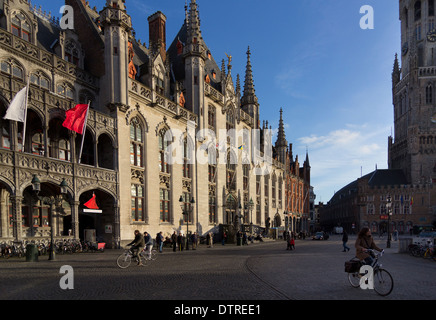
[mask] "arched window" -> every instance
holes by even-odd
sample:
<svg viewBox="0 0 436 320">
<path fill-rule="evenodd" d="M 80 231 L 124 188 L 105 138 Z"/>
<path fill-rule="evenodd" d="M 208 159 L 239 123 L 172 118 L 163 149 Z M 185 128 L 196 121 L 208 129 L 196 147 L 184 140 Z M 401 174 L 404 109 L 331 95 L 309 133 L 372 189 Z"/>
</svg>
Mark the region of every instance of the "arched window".
<svg viewBox="0 0 436 320">
<path fill-rule="evenodd" d="M 421 1 L 416 1 L 414 7 L 414 20 L 417 21 L 421 19 L 421 10 L 422 4 L 421 6 Z"/>
<path fill-rule="evenodd" d="M 66 83 L 60 83 L 62 84 L 58 84 L 56 90 L 57 94 L 70 99 L 74 99 L 74 91 L 71 85 L 70 85 Z"/>
<path fill-rule="evenodd" d="M 143 129 L 140 123 L 136 117 L 131 120 L 130 125 L 130 161 L 131 165 L 140 167 L 144 167 L 143 154 L 144 147 L 143 138 Z"/>
<path fill-rule="evenodd" d="M 0 70 L 4 73 L 11 75 L 14 77 L 24 80 L 24 72 L 22 67 L 13 59 L 8 59 L 3 61 L 0 64 Z"/>
<path fill-rule="evenodd" d="M 48 77 L 41 72 L 39 71 L 36 72 L 31 74 L 30 77 L 30 83 L 31 83 L 43 89 L 50 90 L 50 81 Z"/>
<path fill-rule="evenodd" d="M 69 134 L 68 129 L 62 126 L 62 120 L 58 118 L 53 118 L 55 119 L 50 120 L 49 124 L 48 137 L 48 148 L 50 157 L 62 160 L 71 161 L 71 145 L 69 139 Z"/>
<path fill-rule="evenodd" d="M 166 130 L 162 129 L 159 133 L 158 139 L 159 141 L 159 168 L 160 172 L 165 173 L 170 173 L 167 155 L 168 147 L 170 142 L 165 140 L 165 136 Z"/>
<path fill-rule="evenodd" d="M 432 104 L 433 97 L 433 93 L 432 86 L 430 83 L 426 88 L 426 104 Z"/>
<path fill-rule="evenodd" d="M 11 31 L 14 35 L 23 39 L 30 42 L 31 40 L 31 26 L 29 22 L 27 20 L 23 13 L 19 12 L 17 12 L 12 15 L 11 22 Z"/>
<path fill-rule="evenodd" d="M 0 147 L 2 148 L 9 149 L 11 148 L 10 133 L 10 129 L 9 120 L 7 120 L 3 119 L 6 113 L 7 108 L 1 103 L 0 104 L 0 139 L 1 139 L 0 143 Z"/>
<path fill-rule="evenodd" d="M 39 155 L 44 155 L 45 148 L 44 147 L 44 134 L 41 132 L 37 132 L 32 135 L 31 145 L 32 143 L 32 154 Z"/>
</svg>

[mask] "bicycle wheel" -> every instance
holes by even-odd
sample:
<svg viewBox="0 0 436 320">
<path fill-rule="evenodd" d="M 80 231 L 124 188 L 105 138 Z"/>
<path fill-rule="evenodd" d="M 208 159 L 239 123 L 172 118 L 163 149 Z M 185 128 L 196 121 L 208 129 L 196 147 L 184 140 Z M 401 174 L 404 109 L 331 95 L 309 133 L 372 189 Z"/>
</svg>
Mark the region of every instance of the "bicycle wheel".
<svg viewBox="0 0 436 320">
<path fill-rule="evenodd" d="M 131 262 L 131 255 L 127 253 L 122 253 L 117 259 L 117 263 L 118 267 L 123 268 L 121 269 L 128 268 L 130 266 Z"/>
<path fill-rule="evenodd" d="M 387 270 L 383 269 L 376 269 L 374 272 L 374 291 L 381 296 L 385 296 L 389 295 L 392 291 L 393 289 L 394 283 L 393 279 L 391 275 Z"/>
<path fill-rule="evenodd" d="M 351 286 L 355 288 L 359 288 L 360 286 L 360 281 L 361 277 L 358 271 L 353 273 L 348 273 L 348 279 Z"/>
</svg>

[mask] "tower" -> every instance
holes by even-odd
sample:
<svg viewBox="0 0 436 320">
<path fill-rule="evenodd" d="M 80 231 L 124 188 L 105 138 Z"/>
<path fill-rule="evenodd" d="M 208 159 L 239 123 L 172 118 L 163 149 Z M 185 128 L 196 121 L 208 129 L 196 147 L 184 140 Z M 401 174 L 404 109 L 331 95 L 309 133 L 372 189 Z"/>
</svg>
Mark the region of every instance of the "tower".
<svg viewBox="0 0 436 320">
<path fill-rule="evenodd" d="M 258 99 L 255 93 L 251 61 L 251 54 L 250 47 L 248 47 L 247 53 L 247 61 L 245 77 L 245 81 L 243 95 L 241 101 L 241 106 L 243 110 L 251 116 L 254 120 L 254 125 L 255 129 L 259 129 L 259 108 Z"/>
<path fill-rule="evenodd" d="M 128 104 L 128 94 L 126 84 L 128 83 L 129 61 L 129 48 L 128 43 L 132 25 L 130 16 L 126 13 L 124 0 L 107 0 L 106 5 L 100 13 L 100 18 L 104 39 L 105 48 L 104 49 L 105 73 L 101 80 L 101 87 L 103 99 L 102 104 L 107 105 L 112 111 L 116 106 L 124 110 Z"/>
<path fill-rule="evenodd" d="M 185 78 L 186 100 L 186 108 L 198 115 L 200 115 L 200 111 L 203 106 L 204 100 L 203 96 L 204 86 L 206 51 L 204 41 L 201 34 L 198 7 L 196 0 L 191 0 L 189 12 L 186 19 L 187 29 L 187 37 L 186 44 L 183 50 L 183 55 L 185 63 Z"/>
<path fill-rule="evenodd" d="M 434 121 L 436 114 L 436 59 L 435 0 L 400 0 L 401 42 L 401 70 L 396 56 L 392 75 L 394 118 L 394 137 L 389 137 L 389 169 L 403 169 L 409 183 L 414 184 L 423 183 L 436 180 L 436 125 Z"/>
</svg>

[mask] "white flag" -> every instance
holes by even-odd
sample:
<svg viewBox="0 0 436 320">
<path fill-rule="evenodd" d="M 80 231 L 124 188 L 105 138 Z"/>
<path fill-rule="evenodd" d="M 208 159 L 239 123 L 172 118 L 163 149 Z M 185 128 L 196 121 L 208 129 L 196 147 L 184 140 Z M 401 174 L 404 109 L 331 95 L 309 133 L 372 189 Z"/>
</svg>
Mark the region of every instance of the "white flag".
<svg viewBox="0 0 436 320">
<path fill-rule="evenodd" d="M 21 90 L 19 91 L 12 101 L 4 117 L 4 119 L 19 121 L 24 123 L 26 119 L 27 99 L 28 96 L 27 91 L 27 86 Z"/>
</svg>

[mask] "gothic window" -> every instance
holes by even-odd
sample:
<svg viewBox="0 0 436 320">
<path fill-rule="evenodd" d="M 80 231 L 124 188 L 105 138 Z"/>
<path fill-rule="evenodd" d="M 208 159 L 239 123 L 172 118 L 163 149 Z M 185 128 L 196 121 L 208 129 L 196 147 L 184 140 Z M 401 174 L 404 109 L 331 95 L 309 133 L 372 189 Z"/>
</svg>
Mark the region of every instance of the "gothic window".
<svg viewBox="0 0 436 320">
<path fill-rule="evenodd" d="M 10 130 L 9 121 L 2 118 L 4 117 L 6 113 L 6 109 L 3 104 L 0 104 L 0 146 L 1 148 L 10 149 L 11 147 L 10 134 Z"/>
<path fill-rule="evenodd" d="M 216 156 L 215 152 L 213 152 L 209 151 L 208 156 L 208 173 L 209 183 L 216 183 Z"/>
<path fill-rule="evenodd" d="M 216 222 L 216 203 L 215 196 L 212 194 L 210 194 L 209 197 L 209 223 L 212 224 L 215 222 Z"/>
<path fill-rule="evenodd" d="M 421 25 L 419 22 L 415 27 L 415 37 L 417 41 L 421 40 Z"/>
<path fill-rule="evenodd" d="M 191 179 L 192 177 L 192 173 L 191 156 L 192 154 L 190 145 L 188 142 L 187 138 L 185 138 L 183 144 L 183 165 L 182 169 L 183 171 L 183 178 Z"/>
<path fill-rule="evenodd" d="M 50 90 L 50 81 L 48 77 L 41 72 L 39 70 L 38 72 L 32 73 L 30 76 L 30 83 L 34 84 L 34 85 L 39 87 L 43 89 Z"/>
<path fill-rule="evenodd" d="M 280 210 L 282 207 L 282 189 L 283 181 L 282 177 L 279 177 L 278 184 L 278 206 Z"/>
<path fill-rule="evenodd" d="M 191 223 L 193 222 L 192 211 L 192 207 L 191 209 L 192 204 L 190 202 L 191 198 L 191 194 L 188 192 L 183 192 L 182 194 L 183 212 L 188 212 L 187 216 L 185 213 L 183 216 L 183 221 L 186 223 Z"/>
<path fill-rule="evenodd" d="M 432 86 L 431 84 L 426 87 L 426 104 L 432 104 L 433 100 L 433 93 Z"/>
<path fill-rule="evenodd" d="M 235 159 L 233 155 L 229 150 L 227 153 L 226 173 L 226 186 L 228 190 L 236 190 L 236 168 Z"/>
<path fill-rule="evenodd" d="M 1 62 L 0 66 L 0 70 L 3 72 L 12 76 L 23 80 L 24 78 L 24 72 L 22 67 L 18 65 L 16 61 L 12 59 L 8 59 Z"/>
<path fill-rule="evenodd" d="M 72 86 L 66 83 L 60 83 L 62 84 L 58 84 L 56 88 L 56 93 L 62 96 L 70 99 L 74 99 L 74 91 L 72 88 Z"/>
<path fill-rule="evenodd" d="M 17 12 L 12 15 L 11 22 L 11 31 L 14 35 L 23 39 L 30 42 L 31 40 L 31 26 L 30 24 L 25 17 L 23 13 L 19 12 Z"/>
<path fill-rule="evenodd" d="M 421 1 L 416 1 L 414 7 L 414 20 L 417 21 L 421 19 Z"/>
<path fill-rule="evenodd" d="M 272 181 L 272 201 L 273 207 L 275 207 L 276 197 L 276 181 L 277 179 L 275 174 L 273 174 Z"/>
<path fill-rule="evenodd" d="M 428 16 L 430 17 L 434 16 L 435 12 L 435 5 L 434 0 L 429 0 L 428 5 Z"/>
<path fill-rule="evenodd" d="M 130 161 L 131 165 L 139 167 L 144 167 L 143 154 L 144 147 L 143 136 L 143 129 L 140 123 L 137 118 L 132 118 L 130 125 Z"/>
<path fill-rule="evenodd" d="M 160 221 L 163 222 L 170 222 L 170 190 L 165 188 L 160 188 Z"/>
<path fill-rule="evenodd" d="M 76 66 L 80 66 L 79 65 L 80 58 L 79 51 L 75 42 L 71 40 L 67 40 L 64 51 L 65 60 L 76 65 Z"/>
<path fill-rule="evenodd" d="M 243 172 L 243 189 L 244 191 L 248 191 L 249 187 L 249 183 L 250 165 L 248 164 L 243 164 L 242 168 Z"/>
<path fill-rule="evenodd" d="M 31 145 L 32 143 L 32 154 L 39 155 L 44 155 L 45 148 L 44 147 L 44 136 L 42 132 L 37 132 L 32 135 Z"/>
<path fill-rule="evenodd" d="M 161 130 L 159 133 L 158 140 L 159 146 L 159 154 L 158 158 L 159 164 L 159 168 L 160 172 L 165 173 L 170 173 L 168 161 L 167 157 L 169 156 L 167 155 L 169 144 L 170 142 L 165 140 L 165 136 L 166 130 Z"/>
<path fill-rule="evenodd" d="M 132 184 L 131 187 L 131 220 L 135 222 L 140 222 L 144 221 L 145 213 L 145 198 L 144 187 L 141 185 L 136 184 Z"/>
<path fill-rule="evenodd" d="M 216 112 L 214 107 L 213 106 L 209 106 L 208 109 L 208 123 L 209 129 L 214 130 L 215 128 L 215 117 Z"/>
<path fill-rule="evenodd" d="M 50 208 L 47 204 L 46 206 L 42 201 L 38 201 L 34 204 L 32 212 L 32 221 L 33 227 L 49 227 L 51 219 L 50 216 L 51 215 Z"/>
<path fill-rule="evenodd" d="M 70 145 L 68 129 L 62 126 L 62 121 L 59 119 L 53 119 L 49 121 L 48 140 L 48 149 L 50 157 L 62 160 L 71 161 L 71 147 Z"/>
<path fill-rule="evenodd" d="M 232 109 L 229 109 L 226 114 L 226 128 L 227 130 L 234 129 L 235 125 L 235 120 L 234 113 Z"/>
</svg>

